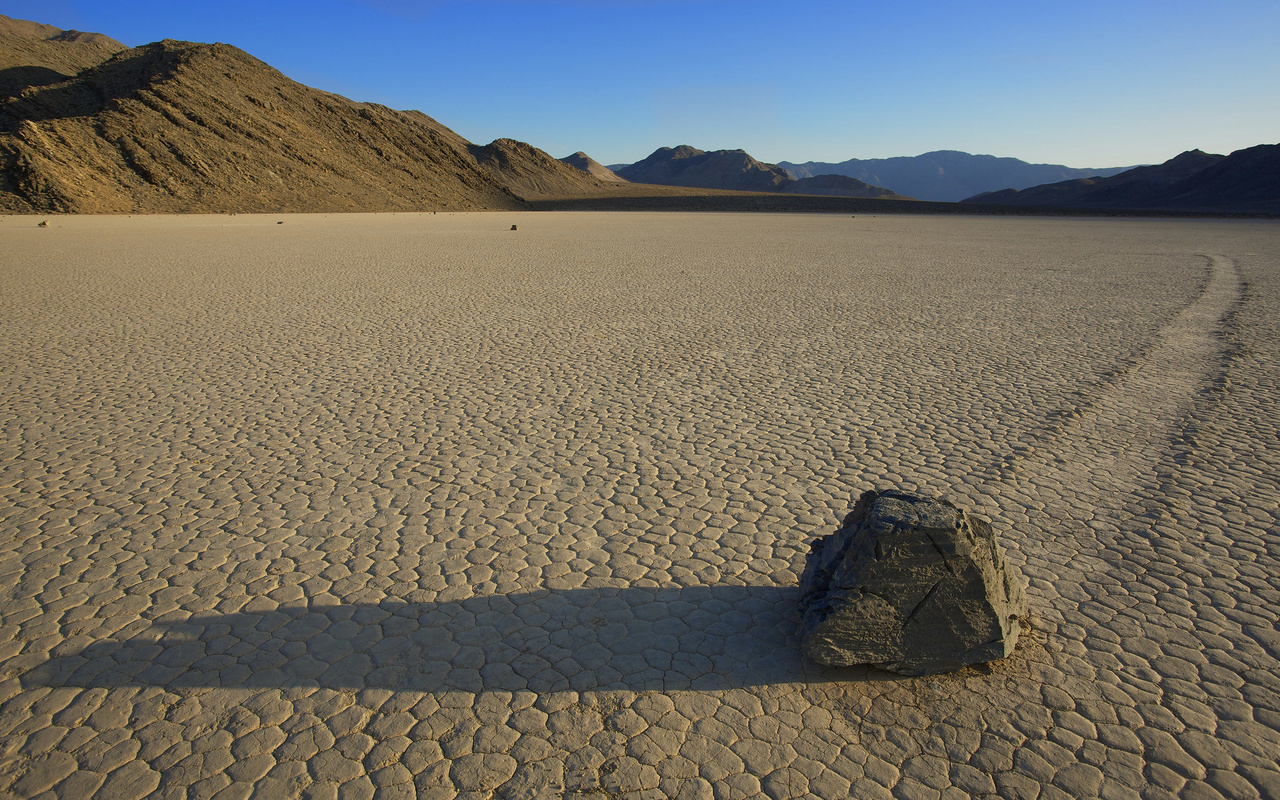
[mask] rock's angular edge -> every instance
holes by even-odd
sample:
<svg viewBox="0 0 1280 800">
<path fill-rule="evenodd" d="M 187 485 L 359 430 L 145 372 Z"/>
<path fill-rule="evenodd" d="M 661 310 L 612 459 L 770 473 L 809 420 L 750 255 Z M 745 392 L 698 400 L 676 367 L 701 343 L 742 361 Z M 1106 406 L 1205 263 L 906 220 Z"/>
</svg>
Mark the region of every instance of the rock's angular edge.
<svg viewBox="0 0 1280 800">
<path fill-rule="evenodd" d="M 1021 581 L 1008 567 L 989 523 L 968 515 L 946 500 L 889 490 L 864 492 L 838 531 L 812 543 L 801 583 L 801 649 L 813 661 L 834 666 L 865 664 L 908 675 L 931 674 L 1004 657 L 1014 649 L 1028 607 Z"/>
</svg>

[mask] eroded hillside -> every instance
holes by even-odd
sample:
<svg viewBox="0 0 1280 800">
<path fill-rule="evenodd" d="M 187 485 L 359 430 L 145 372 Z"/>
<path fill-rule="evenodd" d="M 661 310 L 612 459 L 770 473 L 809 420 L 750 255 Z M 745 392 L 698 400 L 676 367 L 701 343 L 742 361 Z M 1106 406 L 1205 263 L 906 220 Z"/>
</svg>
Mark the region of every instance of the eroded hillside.
<svg viewBox="0 0 1280 800">
<path fill-rule="evenodd" d="M 168 40 L 122 51 L 65 79 L 31 85 L 0 103 L 0 206 L 15 210 L 83 212 L 322 211 L 522 208 L 525 198 L 545 193 L 560 195 L 597 190 L 600 182 L 526 144 L 504 140 L 478 147 L 421 112 L 402 112 L 306 87 L 235 47 Z M 47 78 L 51 67 L 26 65 Z M 25 60 L 38 61 L 42 54 L 33 51 Z"/>
</svg>

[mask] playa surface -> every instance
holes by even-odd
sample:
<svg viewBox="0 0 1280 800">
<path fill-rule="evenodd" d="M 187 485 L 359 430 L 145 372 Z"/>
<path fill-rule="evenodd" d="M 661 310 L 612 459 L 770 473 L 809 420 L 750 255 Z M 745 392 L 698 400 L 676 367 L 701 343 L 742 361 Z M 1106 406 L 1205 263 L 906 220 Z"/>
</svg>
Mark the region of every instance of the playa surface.
<svg viewBox="0 0 1280 800">
<path fill-rule="evenodd" d="M 1275 222 L 710 214 L 443 214 L 142 217 L 0 217 L 0 791 L 12 796 L 101 797 L 797 797 L 1280 797 L 1280 486 L 1280 225 Z M 931 491 L 989 519 L 1029 585 L 1032 629 L 1009 660 L 948 675 L 908 679 L 868 669 L 820 669 L 797 655 L 795 590 L 809 542 L 834 530 L 861 491 L 879 486 Z"/>
</svg>

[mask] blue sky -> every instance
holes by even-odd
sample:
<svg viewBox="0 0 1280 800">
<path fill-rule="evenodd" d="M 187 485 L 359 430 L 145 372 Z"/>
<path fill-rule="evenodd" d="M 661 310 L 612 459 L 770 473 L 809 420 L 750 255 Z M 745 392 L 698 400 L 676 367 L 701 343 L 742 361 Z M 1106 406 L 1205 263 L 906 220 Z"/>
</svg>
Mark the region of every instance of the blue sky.
<svg viewBox="0 0 1280 800">
<path fill-rule="evenodd" d="M 558 157 L 581 149 L 603 163 L 633 162 L 664 145 L 690 144 L 705 149 L 740 148 L 765 161 L 839 160 L 917 154 L 934 149 L 953 149 L 1084 167 L 1160 162 L 1192 147 L 1218 153 L 1280 140 L 1280 2 L 1262 2 L 1092 2 L 793 2 L 634 0 L 315 0 L 308 2 L 141 0 L 0 0 L 0 14 L 105 33 L 131 46 L 166 38 L 232 43 L 303 83 L 360 100 L 424 111 L 476 143 L 505 136 L 530 142 Z"/>
</svg>

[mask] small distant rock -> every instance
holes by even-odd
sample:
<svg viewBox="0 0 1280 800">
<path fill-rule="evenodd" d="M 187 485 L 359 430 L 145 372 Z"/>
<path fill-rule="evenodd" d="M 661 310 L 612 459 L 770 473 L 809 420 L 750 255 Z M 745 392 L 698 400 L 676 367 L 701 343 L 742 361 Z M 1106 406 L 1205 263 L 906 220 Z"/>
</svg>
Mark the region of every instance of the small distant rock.
<svg viewBox="0 0 1280 800">
<path fill-rule="evenodd" d="M 37 227 L 44 228 L 50 227 L 49 226 L 49 224 L 47 220 L 38 223 Z"/>
<path fill-rule="evenodd" d="M 517 226 L 518 225 L 513 224 L 510 229 L 511 231 L 515 231 L 518 229 Z"/>
<path fill-rule="evenodd" d="M 893 490 L 863 493 L 839 530 L 812 543 L 801 584 L 801 649 L 817 663 L 835 666 L 866 664 L 907 675 L 933 674 L 1005 657 L 1013 652 L 1028 607 L 1020 580 L 1009 570 L 989 523 L 968 515 L 948 501 Z"/>
<path fill-rule="evenodd" d="M 282 221 L 277 221 L 276 225 L 282 225 L 285 223 Z"/>
</svg>

